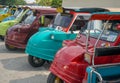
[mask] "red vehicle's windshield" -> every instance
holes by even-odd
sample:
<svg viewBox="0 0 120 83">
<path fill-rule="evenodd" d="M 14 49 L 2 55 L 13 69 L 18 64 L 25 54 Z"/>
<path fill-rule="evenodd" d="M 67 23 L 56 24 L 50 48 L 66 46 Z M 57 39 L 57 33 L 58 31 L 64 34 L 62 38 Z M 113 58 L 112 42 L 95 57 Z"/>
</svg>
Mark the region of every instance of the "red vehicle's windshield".
<svg viewBox="0 0 120 83">
<path fill-rule="evenodd" d="M 35 16 L 32 14 L 31 14 L 28 16 L 27 17 L 24 21 L 24 24 L 32 24 L 36 17 L 37 16 Z"/>
<path fill-rule="evenodd" d="M 90 22 L 89 20 L 88 26 L 85 27 L 88 29 L 84 30 L 84 32 L 82 33 L 86 34 L 90 28 L 90 36 L 95 38 L 99 38 L 98 37 L 100 34 L 102 30 L 103 32 L 103 27 L 105 27 L 105 29 L 100 39 L 105 41 L 114 42 L 115 41 L 117 37 L 120 32 L 120 30 L 117 29 L 117 25 L 120 24 L 120 20 L 109 20 L 109 21 L 106 25 L 106 20 L 91 20 Z"/>
</svg>

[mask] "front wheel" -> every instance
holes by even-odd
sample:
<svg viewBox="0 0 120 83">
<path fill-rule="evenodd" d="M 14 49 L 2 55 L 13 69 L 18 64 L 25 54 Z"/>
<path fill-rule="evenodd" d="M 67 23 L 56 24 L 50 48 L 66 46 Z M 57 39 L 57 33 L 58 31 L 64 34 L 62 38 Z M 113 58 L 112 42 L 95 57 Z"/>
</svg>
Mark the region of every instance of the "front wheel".
<svg viewBox="0 0 120 83">
<path fill-rule="evenodd" d="M 4 40 L 4 36 L 0 35 L 0 38 L 3 42 Z"/>
<path fill-rule="evenodd" d="M 30 65 L 34 67 L 38 67 L 42 66 L 45 62 L 45 61 L 46 60 L 42 59 L 29 55 L 28 57 L 28 61 Z"/>
<path fill-rule="evenodd" d="M 63 80 L 56 76 L 52 73 L 50 73 L 47 79 L 47 83 L 65 83 Z"/>
</svg>

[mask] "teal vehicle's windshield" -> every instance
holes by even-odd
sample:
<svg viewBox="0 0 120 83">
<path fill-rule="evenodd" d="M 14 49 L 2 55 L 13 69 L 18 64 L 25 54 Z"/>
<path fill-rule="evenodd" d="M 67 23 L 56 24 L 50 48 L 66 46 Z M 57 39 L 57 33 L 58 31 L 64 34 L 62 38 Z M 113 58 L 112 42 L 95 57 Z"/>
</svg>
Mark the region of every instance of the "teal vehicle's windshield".
<svg viewBox="0 0 120 83">
<path fill-rule="evenodd" d="M 117 37 L 120 32 L 120 29 L 117 28 L 117 25 L 120 24 L 120 21 L 118 20 L 110 20 L 107 24 L 106 20 L 91 20 L 93 21 L 89 21 L 87 28 L 86 26 L 87 29 L 82 33 L 86 34 L 88 31 L 89 28 L 90 30 L 90 36 L 95 38 L 99 38 L 98 37 L 103 29 L 104 26 L 105 28 L 105 29 L 100 39 L 103 40 L 111 42 L 114 42 L 115 41 Z"/>
<path fill-rule="evenodd" d="M 57 14 L 55 19 L 54 20 L 53 26 L 51 27 L 58 27 L 56 26 L 64 27 L 64 28 L 69 26 L 72 20 L 73 16 L 74 15 L 68 14 L 64 14 L 58 13 L 60 14 Z"/>
</svg>

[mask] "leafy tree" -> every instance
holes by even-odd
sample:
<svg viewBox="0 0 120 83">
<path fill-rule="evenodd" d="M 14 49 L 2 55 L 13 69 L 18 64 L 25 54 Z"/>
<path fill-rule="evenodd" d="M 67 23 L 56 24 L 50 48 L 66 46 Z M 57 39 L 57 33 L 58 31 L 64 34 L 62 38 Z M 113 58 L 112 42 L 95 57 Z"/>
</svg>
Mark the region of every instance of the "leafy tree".
<svg viewBox="0 0 120 83">
<path fill-rule="evenodd" d="M 7 0 L 0 0 L 0 5 L 5 5 Z"/>
<path fill-rule="evenodd" d="M 0 4 L 3 5 L 23 5 L 27 3 L 23 0 L 0 0 Z"/>
<path fill-rule="evenodd" d="M 52 0 L 40 0 L 39 4 L 43 6 L 51 6 Z"/>
<path fill-rule="evenodd" d="M 23 0 L 15 0 L 15 3 L 13 4 L 18 5 L 25 5 L 27 3 Z"/>
<path fill-rule="evenodd" d="M 41 0 L 35 0 L 37 4 L 39 4 Z"/>
<path fill-rule="evenodd" d="M 52 2 L 51 6 L 54 7 L 61 7 L 62 5 L 62 0 L 52 0 Z"/>
<path fill-rule="evenodd" d="M 36 0 L 36 3 L 40 4 L 38 5 L 46 6 L 59 7 L 62 5 L 62 0 Z"/>
</svg>

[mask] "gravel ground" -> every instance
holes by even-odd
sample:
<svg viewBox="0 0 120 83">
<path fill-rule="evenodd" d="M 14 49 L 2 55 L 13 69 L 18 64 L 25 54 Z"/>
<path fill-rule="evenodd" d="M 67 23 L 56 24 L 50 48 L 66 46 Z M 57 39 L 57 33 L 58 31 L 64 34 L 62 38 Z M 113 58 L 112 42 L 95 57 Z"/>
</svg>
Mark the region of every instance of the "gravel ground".
<svg viewBox="0 0 120 83">
<path fill-rule="evenodd" d="M 0 40 L 0 83 L 46 83 L 47 77 L 49 73 L 48 68 L 49 70 L 49 66 L 50 65 L 46 64 L 42 67 L 36 68 L 31 67 L 31 64 L 30 66 L 27 60 L 27 54 L 25 54 L 23 50 L 9 51 L 5 48 L 4 43 L 4 42 Z"/>
</svg>

